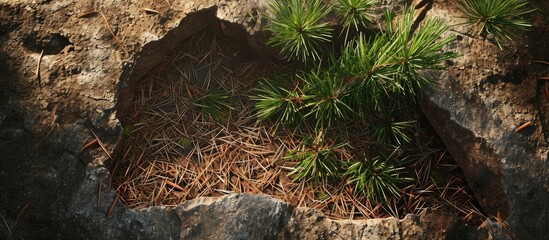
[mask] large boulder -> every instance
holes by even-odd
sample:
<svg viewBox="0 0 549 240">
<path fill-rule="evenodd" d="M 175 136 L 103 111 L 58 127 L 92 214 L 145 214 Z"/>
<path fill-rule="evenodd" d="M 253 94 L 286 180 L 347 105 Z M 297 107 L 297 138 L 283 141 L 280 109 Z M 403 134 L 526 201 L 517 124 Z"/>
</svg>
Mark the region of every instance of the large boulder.
<svg viewBox="0 0 549 240">
<path fill-rule="evenodd" d="M 474 27 L 459 25 L 459 10 L 445 1 L 438 1 L 430 12 L 447 20 L 450 24 L 454 24 L 449 33 L 457 35 L 457 40 L 447 49 L 458 53 L 462 56 L 449 64 L 449 69 L 438 75 L 430 76 L 440 79 L 440 88 L 430 93 L 422 104 L 422 109 L 445 143 L 449 151 L 465 174 L 469 186 L 474 193 L 486 215 L 494 221 L 510 225 L 503 228 L 512 233 L 519 239 L 547 239 L 549 224 L 549 167 L 547 142 L 546 137 L 548 95 L 544 94 L 545 84 L 537 79 L 543 66 L 532 64 L 534 60 L 546 60 L 549 55 L 547 19 L 533 13 L 535 29 L 516 38 L 514 42 L 505 44 L 505 49 L 500 50 L 490 38 L 486 39 L 478 35 Z M 516 133 L 518 127 L 530 121 L 533 125 Z"/>
<path fill-rule="evenodd" d="M 291 239 L 406 239 L 482 238 L 453 217 L 443 213 L 433 213 L 420 217 L 411 215 L 402 220 L 392 218 L 386 219 L 343 221 L 330 219 L 318 212 L 309 209 L 295 208 L 271 197 L 245 194 L 191 200 L 173 208 L 153 207 L 140 211 L 129 209 L 119 202 L 109 187 L 108 172 L 102 164 L 108 158 L 100 148 L 81 152 L 82 145 L 94 138 L 91 132 L 98 135 L 108 150 L 113 150 L 122 132 L 117 116 L 122 116 L 132 94 L 128 92 L 141 76 L 146 73 L 181 41 L 208 26 L 223 24 L 226 35 L 248 41 L 253 48 L 266 54 L 270 54 L 263 41 L 265 33 L 258 32 L 261 25 L 251 20 L 264 1 L 241 0 L 237 1 L 120 1 L 29 1 L 0 1 L 0 157 L 0 238 L 47 239 L 248 239 L 252 238 Z M 384 1 L 396 8 L 395 1 Z"/>
</svg>

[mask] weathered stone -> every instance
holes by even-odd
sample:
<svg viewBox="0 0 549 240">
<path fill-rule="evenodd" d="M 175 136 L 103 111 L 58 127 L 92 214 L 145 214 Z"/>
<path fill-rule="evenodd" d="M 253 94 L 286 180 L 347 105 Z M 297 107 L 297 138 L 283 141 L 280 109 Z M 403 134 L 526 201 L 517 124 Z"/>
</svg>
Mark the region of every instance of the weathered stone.
<svg viewBox="0 0 549 240">
<path fill-rule="evenodd" d="M 141 211 L 135 211 L 127 208 L 118 200 L 111 213 L 109 209 L 115 199 L 115 195 L 114 191 L 108 188 L 108 173 L 105 168 L 99 167 L 92 164 L 87 167 L 85 175 L 77 190 L 73 194 L 67 208 L 67 212 L 63 218 L 67 223 L 63 224 L 63 238 L 70 236 L 71 239 L 179 239 L 179 225 L 181 221 L 177 214 L 172 210 L 162 207 L 151 207 Z M 102 186 L 100 191 L 99 186 Z"/>
<path fill-rule="evenodd" d="M 549 163 L 547 157 L 547 144 L 544 133 L 547 127 L 545 110 L 547 102 L 541 93 L 543 86 L 537 81 L 535 67 L 531 65 L 532 60 L 548 58 L 549 54 L 547 43 L 547 20 L 537 17 L 535 23 L 537 29 L 517 40 L 514 44 L 508 44 L 506 50 L 500 50 L 492 43 L 477 35 L 470 26 L 453 26 L 450 32 L 457 33 L 459 39 L 451 44 L 449 49 L 462 55 L 452 62 L 448 71 L 433 77 L 440 79 L 441 88 L 429 94 L 421 106 L 426 116 L 430 120 L 464 173 L 469 184 L 485 213 L 494 217 L 499 216 L 510 224 L 511 228 L 518 239 L 548 239 L 547 230 L 549 226 Z M 444 1 L 439 1 L 431 12 L 449 21 L 450 25 L 458 22 L 448 18 L 447 15 L 459 15 L 457 9 L 451 7 Z M 522 124 L 531 120 L 534 126 L 517 133 L 515 129 Z"/>
<path fill-rule="evenodd" d="M 288 221 L 292 213 L 293 207 L 290 205 L 281 201 L 267 196 L 246 194 L 236 194 L 218 198 L 201 198 L 189 201 L 182 204 L 175 208 L 175 210 L 182 221 L 180 239 L 229 239 L 234 240 L 241 239 L 276 239 L 282 229 Z"/>
<path fill-rule="evenodd" d="M 467 227 L 456 218 L 447 214 L 441 213 L 426 213 L 420 217 L 415 215 L 408 215 L 402 220 L 394 218 L 359 220 L 333 220 L 326 217 L 318 211 L 297 208 L 284 230 L 280 239 L 378 239 L 387 239 L 483 239 L 481 234 L 485 231 L 476 231 Z"/>
<path fill-rule="evenodd" d="M 453 228 L 448 223 L 429 231 L 427 218 L 410 216 L 403 220 L 383 219 L 360 221 L 335 221 L 309 209 L 292 210 L 291 206 L 266 196 L 240 195 L 192 200 L 174 209 L 154 207 L 138 212 L 127 208 L 119 202 L 109 211 L 116 194 L 109 189 L 108 175 L 102 164 L 107 158 L 101 149 L 81 151 L 81 146 L 92 139 L 91 129 L 111 151 L 120 137 L 121 131 L 116 115 L 121 116 L 132 94 L 124 93 L 178 43 L 206 26 L 227 24 L 226 33 L 233 36 L 241 34 L 243 29 L 261 36 L 256 25 L 251 24 L 248 13 L 266 1 L 166 1 L 147 2 L 139 1 L 68 1 L 0 1 L 0 102 L 0 157 L 0 214 L 5 221 L 0 222 L 0 237 L 32 239 L 153 239 L 204 238 L 211 237 L 221 239 L 278 238 L 310 239 L 325 238 L 432 239 L 449 237 L 444 231 Z M 260 52 L 265 40 L 260 37 L 245 36 Z M 41 78 L 37 79 L 36 73 L 37 67 L 41 68 Z M 145 8 L 157 10 L 159 14 L 144 11 Z M 110 28 L 120 41 L 114 40 Z M 44 55 L 39 66 L 39 60 L 42 50 Z"/>
</svg>

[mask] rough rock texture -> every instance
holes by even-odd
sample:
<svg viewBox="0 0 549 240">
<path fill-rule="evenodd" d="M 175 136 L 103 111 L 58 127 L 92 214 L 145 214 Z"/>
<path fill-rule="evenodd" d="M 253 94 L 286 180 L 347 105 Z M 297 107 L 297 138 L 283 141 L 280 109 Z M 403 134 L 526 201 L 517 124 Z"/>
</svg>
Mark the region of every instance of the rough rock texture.
<svg viewBox="0 0 549 240">
<path fill-rule="evenodd" d="M 107 217 L 106 215 L 115 197 L 115 193 L 107 188 L 108 184 L 108 173 L 105 168 L 95 166 L 91 163 L 86 169 L 86 173 L 76 190 L 72 191 L 71 200 L 67 207 L 67 211 L 64 216 L 59 216 L 65 223 L 59 226 L 65 227 L 59 231 L 58 238 L 85 239 L 179 239 L 179 227 L 181 220 L 175 212 L 162 207 L 152 207 L 140 212 L 127 209 L 118 201 L 111 213 Z M 99 199 L 97 194 L 101 191 L 101 196 Z M 98 189 L 101 181 L 101 190 Z"/>
<path fill-rule="evenodd" d="M 182 220 L 180 238 L 185 239 L 276 239 L 280 232 L 289 220 L 293 209 L 291 205 L 267 196 L 246 194 L 235 194 L 220 198 L 201 198 L 185 202 L 174 209 Z"/>
<path fill-rule="evenodd" d="M 0 238 L 47 239 L 176 239 L 180 238 L 245 239 L 251 238 L 300 239 L 403 239 L 464 239 L 483 239 L 482 235 L 463 236 L 465 227 L 450 216 L 439 213 L 421 218 L 410 216 L 403 220 L 387 219 L 360 221 L 334 221 L 308 209 L 294 209 L 286 204 L 266 196 L 240 195 L 192 200 L 173 209 L 155 207 L 139 212 L 126 208 L 118 201 L 109 216 L 105 216 L 116 196 L 108 187 L 108 174 L 102 164 L 108 157 L 98 148 L 81 152 L 80 147 L 93 138 L 89 130 L 95 132 L 110 150 L 114 147 L 121 131 L 116 115 L 124 113 L 125 106 L 132 94 L 125 91 L 133 84 L 180 41 L 207 26 L 220 29 L 228 35 L 247 40 L 252 48 L 269 55 L 263 43 L 265 33 L 257 32 L 263 23 L 251 21 L 264 1 L 172 1 L 157 1 L 153 3 L 142 1 L 29 1 L 0 1 L 0 168 Z M 525 207 L 523 211 L 536 211 L 517 202 L 527 199 L 509 197 L 512 215 L 514 207 Z M 540 192 L 534 191 L 532 198 L 546 199 Z M 37 68 L 41 69 L 39 80 L 37 76 Z M 241 35 L 247 31 L 255 35 Z M 155 9 L 159 14 L 144 9 Z"/>
<path fill-rule="evenodd" d="M 430 212 L 420 217 L 413 215 L 407 215 L 404 219 L 400 220 L 395 218 L 379 219 L 357 220 L 331 220 L 318 212 L 307 209 L 296 209 L 293 215 L 280 238 L 283 239 L 369 239 L 373 240 L 412 239 L 487 239 L 487 232 L 483 231 L 475 231 L 462 223 L 454 217 L 440 212 Z"/>
<path fill-rule="evenodd" d="M 480 37 L 476 33 L 477 29 L 462 26 L 452 27 L 451 32 L 459 37 L 448 49 L 463 55 L 450 64 L 449 71 L 443 72 L 439 77 L 441 84 L 440 89 L 431 93 L 421 107 L 464 172 L 470 187 L 473 191 L 486 214 L 490 216 L 499 216 L 509 223 L 517 239 L 548 239 L 549 217 L 549 164 L 547 156 L 548 151 L 546 138 L 547 124 L 546 108 L 548 101 L 542 92 L 545 84 L 536 80 L 542 67 L 532 64 L 532 60 L 546 60 L 549 55 L 547 23 L 546 17 L 533 15 L 536 29 L 508 44 L 506 50 L 500 50 L 491 42 Z M 459 14 L 448 1 L 438 1 L 430 13 L 448 18 Z M 515 128 L 529 121 L 534 125 L 515 134 Z"/>
<path fill-rule="evenodd" d="M 52 239 L 210 239 L 214 240 L 237 239 L 398 239 L 486 239 L 486 233 L 469 228 L 454 217 L 443 213 L 429 213 L 420 217 L 411 214 L 401 221 L 395 218 L 347 221 L 343 220 L 331 220 L 318 211 L 305 208 L 296 208 L 280 200 L 264 195 L 234 194 L 216 198 L 206 197 L 191 200 L 172 208 L 158 207 L 151 207 L 141 211 L 135 211 L 124 207 L 118 202 L 108 217 L 106 214 L 115 197 L 114 192 L 98 187 L 108 185 L 108 174 L 105 168 L 90 164 L 86 169 L 86 173 L 76 190 L 72 191 L 71 200 L 64 213 L 54 213 L 62 223 L 53 223 L 38 219 L 21 223 L 32 230 L 12 228 L 14 236 L 34 239 L 39 238 Z M 36 226 L 42 227 L 41 231 L 34 230 Z M 9 232 L 2 232 L 9 239 Z M 102 193 L 98 200 L 98 192 Z M 55 208 L 50 210 L 59 211 Z"/>
</svg>

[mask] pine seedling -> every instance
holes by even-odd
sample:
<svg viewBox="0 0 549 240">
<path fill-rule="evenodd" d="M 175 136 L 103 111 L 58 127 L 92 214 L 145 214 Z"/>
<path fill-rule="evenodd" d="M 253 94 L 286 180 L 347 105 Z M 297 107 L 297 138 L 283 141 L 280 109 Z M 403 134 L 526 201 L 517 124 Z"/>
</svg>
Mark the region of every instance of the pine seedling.
<svg viewBox="0 0 549 240">
<path fill-rule="evenodd" d="M 382 100 L 383 96 L 390 96 L 393 91 L 395 81 L 393 80 L 396 73 L 394 54 L 398 47 L 391 39 L 388 35 L 380 33 L 372 38 L 368 38 L 361 34 L 343 47 L 341 56 L 337 64 L 337 70 L 343 77 L 345 81 L 349 86 L 349 94 L 346 102 L 355 110 L 358 115 L 363 116 L 374 110 L 379 110 L 384 104 Z"/>
<path fill-rule="evenodd" d="M 327 129 L 334 121 L 346 119 L 353 114 L 353 111 L 343 100 L 349 92 L 343 78 L 334 73 L 330 70 L 323 70 L 319 69 L 308 73 L 303 73 L 300 77 L 304 83 L 304 90 L 310 98 L 306 104 L 307 110 L 305 117 L 313 117 L 316 121 L 315 129 Z"/>
<path fill-rule="evenodd" d="M 324 136 L 322 130 L 313 138 L 306 138 L 302 141 L 302 145 L 297 149 L 289 151 L 285 159 L 289 160 L 298 161 L 298 163 L 294 166 L 294 170 L 288 174 L 292 177 L 294 181 L 311 181 L 326 182 L 331 177 L 338 177 L 338 168 L 339 164 L 337 159 L 335 150 L 343 146 L 343 145 L 334 146 L 324 143 Z"/>
<path fill-rule="evenodd" d="M 445 69 L 444 62 L 458 56 L 457 54 L 447 51 L 443 51 L 444 46 L 455 39 L 454 34 L 441 39 L 441 37 L 448 28 L 442 20 L 428 16 L 416 29 L 412 29 L 414 22 L 414 9 L 406 7 L 402 14 L 402 18 L 395 25 L 392 40 L 397 43 L 395 54 L 395 59 L 398 69 L 395 77 L 397 89 L 403 89 L 402 94 L 413 100 L 421 95 L 426 91 L 438 85 L 433 79 L 424 77 L 424 70 L 441 70 Z M 387 13 L 387 28 L 392 28 L 393 20 Z"/>
<path fill-rule="evenodd" d="M 385 203 L 401 194 L 398 186 L 411 180 L 402 176 L 404 173 L 404 167 L 397 167 L 389 162 L 396 151 L 396 149 L 387 159 L 380 156 L 376 156 L 370 159 L 366 159 L 362 162 L 358 162 L 354 163 L 348 167 L 344 176 L 348 177 L 348 183 L 354 186 L 355 192 L 362 194 L 368 199 L 378 203 Z"/>
<path fill-rule="evenodd" d="M 312 60 L 320 60 L 320 52 L 321 44 L 330 41 L 332 29 L 328 23 L 320 21 L 331 11 L 330 7 L 326 7 L 322 0 L 279 0 L 270 2 L 267 9 L 273 16 L 264 16 L 272 23 L 267 29 L 273 33 L 272 37 L 268 40 L 267 44 L 276 47 L 280 47 L 281 54 L 288 60 L 299 60 L 305 62 Z"/>
<path fill-rule="evenodd" d="M 300 110 L 305 105 L 305 101 L 310 98 L 310 97 L 302 93 L 298 83 L 289 89 L 284 86 L 282 86 L 285 79 L 282 77 L 275 77 L 271 79 L 265 79 L 259 82 L 257 87 L 255 89 L 256 94 L 249 98 L 257 102 L 253 105 L 256 112 L 256 116 L 260 121 L 270 119 L 268 118 L 273 118 L 276 126 L 294 123 L 302 117 Z"/>
<path fill-rule="evenodd" d="M 385 108 L 383 112 L 377 112 L 376 116 L 372 120 L 371 124 L 372 130 L 372 138 L 377 142 L 382 144 L 395 145 L 401 147 L 408 143 L 412 140 L 410 136 L 412 131 L 416 126 L 416 121 L 398 121 L 397 119 L 402 110 L 399 106 L 392 103 L 387 103 L 388 106 Z"/>
<path fill-rule="evenodd" d="M 354 28 L 357 32 L 359 29 L 359 27 L 366 27 L 373 23 L 373 17 L 370 12 L 371 8 L 377 3 L 377 0 L 338 0 L 334 8 L 337 16 L 339 18 L 344 31 L 346 31 L 345 42 L 347 42 L 347 38 L 349 34 L 349 29 Z"/>
<path fill-rule="evenodd" d="M 527 0 L 463 0 L 459 3 L 459 7 L 463 14 L 462 18 L 467 20 L 466 24 L 473 25 L 480 25 L 480 29 L 479 33 L 485 33 L 492 34 L 499 48 L 502 49 L 501 40 L 504 38 L 512 40 L 510 29 L 525 30 L 530 30 L 532 26 L 530 22 L 522 17 L 526 14 L 536 10 L 531 8 L 529 8 Z"/>
</svg>

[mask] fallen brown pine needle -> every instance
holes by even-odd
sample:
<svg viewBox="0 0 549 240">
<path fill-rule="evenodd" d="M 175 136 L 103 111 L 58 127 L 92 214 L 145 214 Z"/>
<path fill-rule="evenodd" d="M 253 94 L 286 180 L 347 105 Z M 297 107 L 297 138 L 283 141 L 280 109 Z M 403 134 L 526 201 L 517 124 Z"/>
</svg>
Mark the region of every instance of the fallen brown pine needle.
<svg viewBox="0 0 549 240">
<path fill-rule="evenodd" d="M 147 13 L 159 14 L 161 13 L 153 9 L 147 8 L 143 8 L 143 12 L 144 11 Z"/>
<path fill-rule="evenodd" d="M 501 212 L 497 211 L 497 215 L 495 216 L 496 217 L 492 216 L 495 220 L 495 221 L 499 223 L 502 228 L 508 235 L 512 240 L 516 240 L 516 238 L 513 233 L 511 229 L 510 228 L 509 224 L 502 218 L 500 213 Z"/>
<path fill-rule="evenodd" d="M 30 203 L 30 202 L 26 204 L 20 211 L 16 217 L 14 221 L 14 224 L 17 224 L 18 221 L 27 208 L 29 207 Z"/>
<path fill-rule="evenodd" d="M 110 159 L 112 160 L 113 159 L 109 152 L 108 151 L 103 143 L 93 131 L 94 130 L 89 129 L 89 130 L 94 136 L 98 141 L 99 144 L 102 149 L 109 158 Z"/>
<path fill-rule="evenodd" d="M 78 18 L 82 18 L 95 16 L 98 12 L 96 11 L 87 11 L 89 12 L 85 12 L 79 15 Z"/>
<path fill-rule="evenodd" d="M 36 78 L 38 82 L 39 87 L 42 88 L 41 79 L 41 74 L 40 67 L 42 59 L 44 54 L 44 50 L 42 50 L 39 57 L 36 70 Z"/>
<path fill-rule="evenodd" d="M 549 62 L 543 61 L 533 61 L 533 63 L 539 63 L 547 65 L 549 65 Z"/>
<path fill-rule="evenodd" d="M 522 130 L 524 130 L 524 129 L 529 127 L 532 126 L 532 122 L 530 121 L 527 122 L 518 127 L 515 131 L 515 133 L 517 133 Z"/>
<path fill-rule="evenodd" d="M 80 150 L 80 152 L 81 152 L 94 145 L 98 143 L 98 139 L 96 138 L 94 139 L 83 146 Z"/>
<path fill-rule="evenodd" d="M 107 212 L 105 217 L 108 217 L 112 212 L 119 198 L 119 194 L 115 192 L 116 196 L 113 201 Z"/>
<path fill-rule="evenodd" d="M 184 189 L 178 185 L 168 180 L 166 180 L 166 184 L 178 190 L 183 191 L 184 191 Z"/>
<path fill-rule="evenodd" d="M 126 49 L 122 44 L 118 38 L 114 33 L 114 32 L 111 27 L 106 17 L 103 13 L 104 12 L 99 12 L 99 13 L 102 17 L 106 24 L 108 29 L 113 37 L 117 43 L 122 49 L 127 56 L 128 53 Z"/>
</svg>

